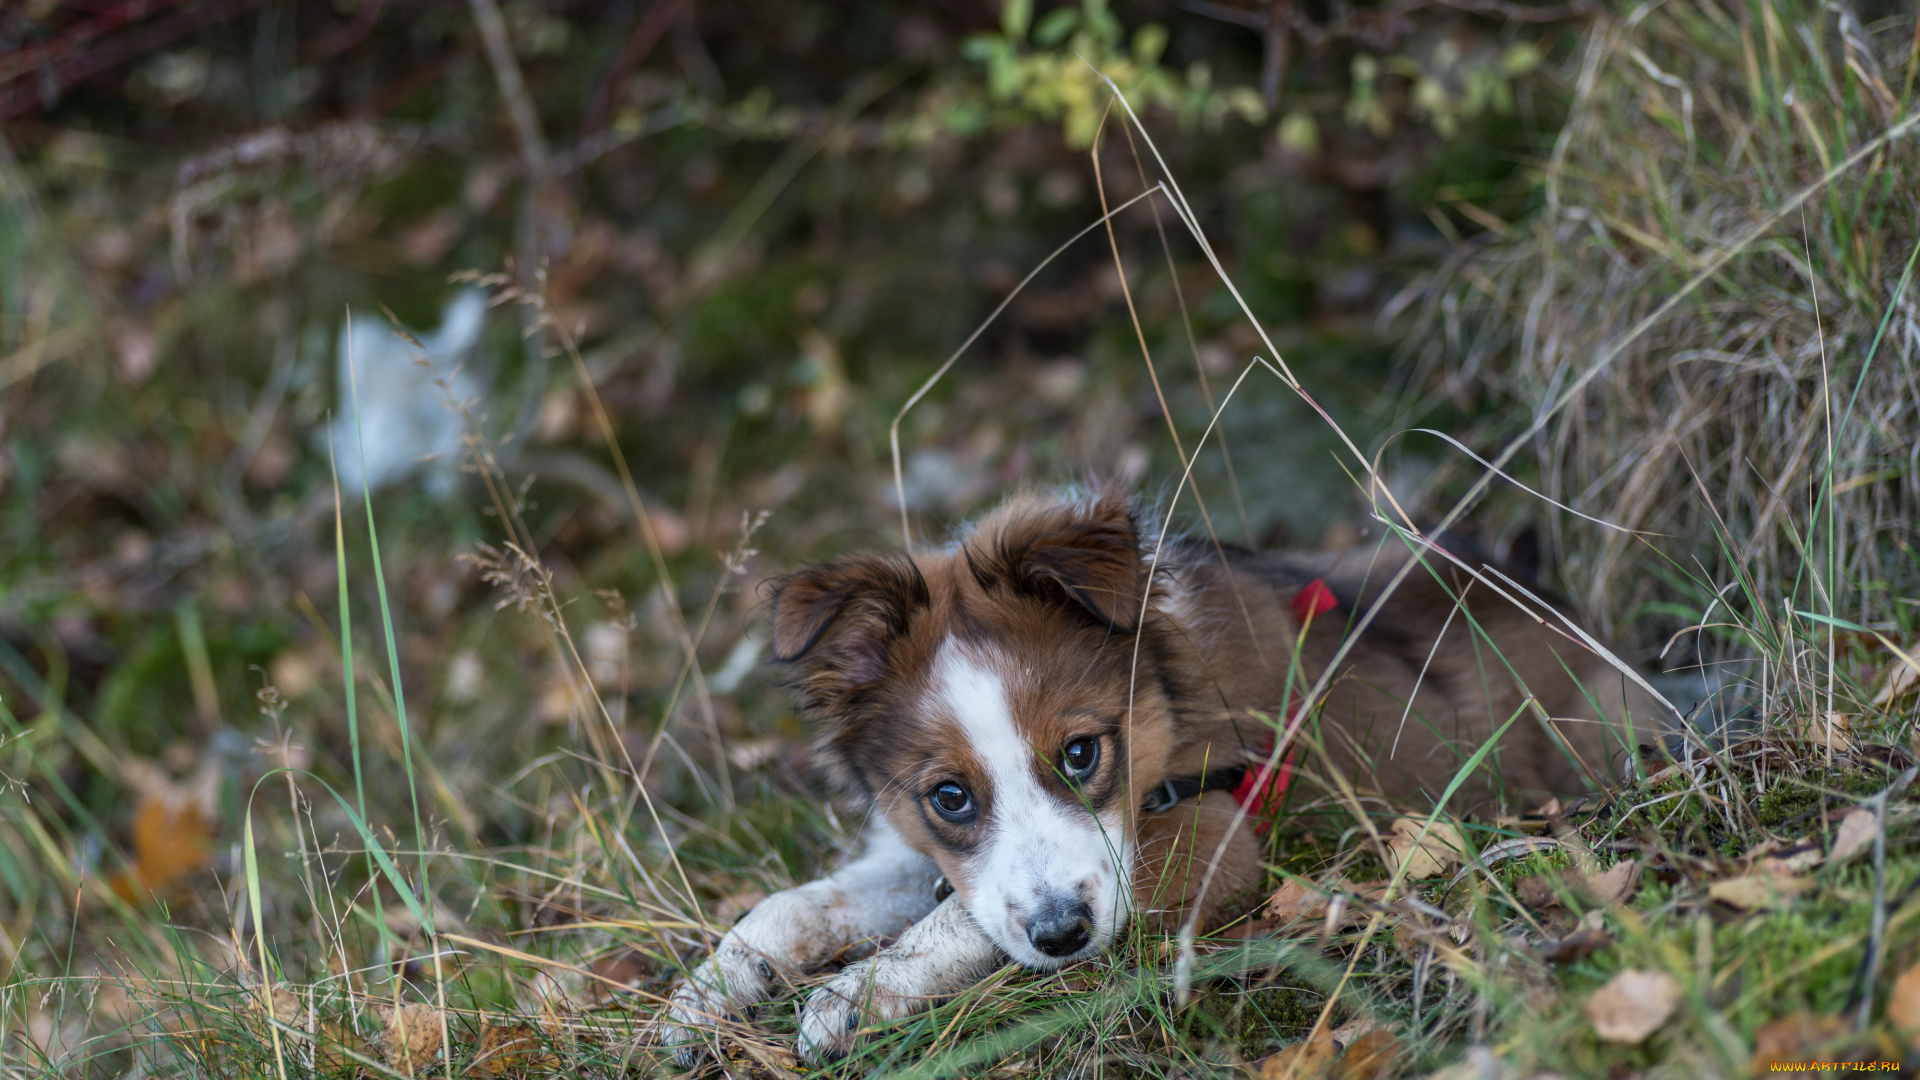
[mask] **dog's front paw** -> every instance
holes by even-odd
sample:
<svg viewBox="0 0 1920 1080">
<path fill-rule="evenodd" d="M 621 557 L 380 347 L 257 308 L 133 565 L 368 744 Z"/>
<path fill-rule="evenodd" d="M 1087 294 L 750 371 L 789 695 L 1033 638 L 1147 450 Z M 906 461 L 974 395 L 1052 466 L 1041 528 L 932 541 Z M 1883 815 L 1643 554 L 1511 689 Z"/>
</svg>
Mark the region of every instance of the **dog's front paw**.
<svg viewBox="0 0 1920 1080">
<path fill-rule="evenodd" d="M 710 958 L 698 966 L 672 989 L 666 1014 L 661 1023 L 661 1042 L 674 1050 L 676 1061 L 683 1067 L 690 1067 L 697 1061 L 701 1047 L 699 1033 L 729 1022 L 747 1022 L 755 1018 L 755 1003 L 767 999 L 775 981 L 775 971 L 767 959 L 728 935 Z"/>
<path fill-rule="evenodd" d="M 802 1052 L 815 1061 L 831 1061 L 845 1056 L 851 1049 L 863 1028 L 898 1020 L 932 1004 L 916 992 L 918 980 L 901 980 L 901 966 L 882 954 L 851 965 L 807 996 L 799 1011 L 799 1045 Z"/>
</svg>

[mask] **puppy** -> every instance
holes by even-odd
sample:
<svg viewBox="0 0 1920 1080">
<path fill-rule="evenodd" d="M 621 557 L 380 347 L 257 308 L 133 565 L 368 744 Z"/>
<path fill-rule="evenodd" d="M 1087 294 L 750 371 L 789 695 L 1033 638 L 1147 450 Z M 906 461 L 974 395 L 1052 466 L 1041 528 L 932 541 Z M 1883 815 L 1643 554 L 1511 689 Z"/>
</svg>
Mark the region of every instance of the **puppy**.
<svg viewBox="0 0 1920 1080">
<path fill-rule="evenodd" d="M 1430 554 L 1406 579 L 1345 659 L 1319 703 L 1313 760 L 1290 758 L 1281 776 L 1255 774 L 1272 749 L 1273 733 L 1331 661 L 1355 615 L 1373 602 L 1408 555 L 1403 544 L 1308 556 L 1257 553 L 1190 538 L 1157 543 L 1157 525 L 1116 494 L 1016 495 L 939 552 L 853 556 L 804 569 L 775 584 L 773 654 L 789 666 L 802 711 L 820 725 L 816 762 L 871 809 L 863 854 L 834 874 L 763 900 L 674 991 L 665 1038 L 691 1057 L 693 1028 L 752 1014 L 754 1005 L 863 940 L 896 939 L 818 986 L 800 1007 L 800 1048 L 816 1059 L 844 1055 L 861 1029 L 923 1010 L 1011 961 L 1045 972 L 1098 954 L 1132 921 L 1169 933 L 1193 915 L 1205 931 L 1231 898 L 1260 882 L 1259 850 L 1249 827 L 1227 830 L 1238 801 L 1269 798 L 1293 767 L 1327 770 L 1400 803 L 1431 808 L 1465 760 L 1505 724 L 1500 746 L 1449 812 L 1505 791 L 1534 797 L 1581 792 L 1605 776 L 1630 704 L 1644 724 L 1649 710 L 1605 664 Z M 1224 857 L 1204 891 L 1206 867 L 1224 841 Z"/>
</svg>

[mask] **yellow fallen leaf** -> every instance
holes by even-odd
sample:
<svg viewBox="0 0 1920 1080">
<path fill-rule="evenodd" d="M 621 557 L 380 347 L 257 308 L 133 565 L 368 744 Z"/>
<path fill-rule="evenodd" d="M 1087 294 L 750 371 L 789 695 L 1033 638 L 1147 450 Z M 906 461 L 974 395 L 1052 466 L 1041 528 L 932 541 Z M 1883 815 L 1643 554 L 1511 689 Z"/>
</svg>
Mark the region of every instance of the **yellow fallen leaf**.
<svg viewBox="0 0 1920 1080">
<path fill-rule="evenodd" d="M 1679 982 L 1667 973 L 1630 969 L 1621 972 L 1590 997 L 1583 1009 L 1584 1015 L 1602 1040 L 1636 1045 L 1666 1022 L 1679 1002 L 1681 992 Z"/>
<path fill-rule="evenodd" d="M 1430 878 L 1445 872 L 1461 862 L 1466 846 L 1459 828 L 1451 822 L 1436 821 L 1429 827 L 1421 820 L 1403 817 L 1396 820 L 1390 833 L 1384 838 L 1395 866 L 1406 863 L 1406 877 L 1411 880 Z"/>
</svg>

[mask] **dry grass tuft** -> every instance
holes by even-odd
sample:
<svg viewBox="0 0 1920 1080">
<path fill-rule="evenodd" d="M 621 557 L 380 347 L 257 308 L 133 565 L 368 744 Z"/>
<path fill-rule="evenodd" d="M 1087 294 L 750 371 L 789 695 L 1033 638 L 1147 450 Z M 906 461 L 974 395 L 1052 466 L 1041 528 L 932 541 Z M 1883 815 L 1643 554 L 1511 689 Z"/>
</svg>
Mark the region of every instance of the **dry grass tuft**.
<svg viewBox="0 0 1920 1080">
<path fill-rule="evenodd" d="M 1533 447 L 1542 486 L 1550 497 L 1654 539 L 1661 550 L 1686 553 L 1679 573 L 1723 587 L 1744 568 L 1752 595 L 1829 606 L 1834 581 L 1868 582 L 1864 621 L 1912 620 L 1898 601 L 1918 578 L 1910 525 L 1920 508 L 1920 383 L 1920 291 L 1907 276 L 1920 222 L 1920 145 L 1900 138 L 1827 187 L 1704 284 L 1553 417 Z M 1577 60 L 1572 117 L 1541 168 L 1542 208 L 1523 225 L 1469 249 L 1439 274 L 1422 309 L 1419 362 L 1435 393 L 1516 428 L 1730 242 L 1912 110 L 1916 55 L 1908 16 L 1864 25 L 1847 8 L 1790 0 L 1708 3 L 1649 7 L 1595 24 Z M 1565 515 L 1551 521 L 1567 580 L 1606 631 L 1626 628 L 1673 584 L 1635 570 L 1649 554 L 1632 536 Z"/>
</svg>

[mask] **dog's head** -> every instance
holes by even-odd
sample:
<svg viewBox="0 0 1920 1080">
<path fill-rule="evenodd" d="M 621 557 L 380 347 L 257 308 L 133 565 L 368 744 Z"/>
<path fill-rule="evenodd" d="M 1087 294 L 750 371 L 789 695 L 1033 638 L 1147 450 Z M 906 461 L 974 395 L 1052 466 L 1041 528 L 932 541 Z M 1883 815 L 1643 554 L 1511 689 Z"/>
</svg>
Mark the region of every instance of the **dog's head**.
<svg viewBox="0 0 1920 1080">
<path fill-rule="evenodd" d="M 803 709 L 824 725 L 816 756 L 842 783 L 867 796 L 913 846 L 934 858 L 980 925 L 1017 961 L 1048 970 L 1102 949 L 1124 924 L 1131 897 L 1133 815 L 1144 793 L 1162 780 L 1174 732 L 1163 633 L 1141 602 L 1149 568 L 1128 503 L 1110 496 L 1078 502 L 1025 498 L 1006 504 L 946 551 L 918 557 L 857 556 L 803 570 L 777 583 L 773 648 L 777 658 L 790 663 Z"/>
</svg>

